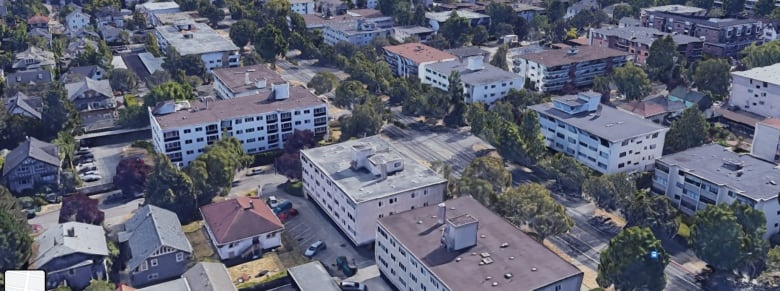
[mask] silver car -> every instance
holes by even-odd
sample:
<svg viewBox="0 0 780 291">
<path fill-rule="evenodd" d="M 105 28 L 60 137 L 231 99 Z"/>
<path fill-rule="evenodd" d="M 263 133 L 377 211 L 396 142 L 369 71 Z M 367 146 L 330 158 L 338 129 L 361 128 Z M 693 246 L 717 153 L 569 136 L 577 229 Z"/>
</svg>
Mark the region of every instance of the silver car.
<svg viewBox="0 0 780 291">
<path fill-rule="evenodd" d="M 309 248 L 304 252 L 304 256 L 311 258 L 312 257 L 318 252 L 322 250 L 326 249 L 326 244 L 322 241 L 317 241 L 311 244 Z"/>
<path fill-rule="evenodd" d="M 102 176 L 95 174 L 91 175 L 87 175 L 81 176 L 81 179 L 85 182 L 93 182 L 102 179 Z"/>
</svg>

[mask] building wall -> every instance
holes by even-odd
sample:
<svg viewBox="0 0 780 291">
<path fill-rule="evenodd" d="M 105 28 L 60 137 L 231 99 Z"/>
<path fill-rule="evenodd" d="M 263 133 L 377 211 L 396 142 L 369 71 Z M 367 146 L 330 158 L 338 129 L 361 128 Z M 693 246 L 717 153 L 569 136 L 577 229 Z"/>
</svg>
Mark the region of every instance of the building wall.
<svg viewBox="0 0 780 291">
<path fill-rule="evenodd" d="M 151 128 L 153 143 L 158 152 L 166 153 L 172 161 L 182 167 L 186 166 L 204 151 L 206 146 L 220 139 L 223 133 L 241 140 L 244 150 L 251 154 L 282 148 L 283 143 L 294 130 L 310 130 L 320 136 L 327 134 L 327 106 L 323 104 L 317 106 L 286 111 L 267 113 L 258 113 L 254 115 L 221 120 L 208 123 L 172 128 L 161 129 L 152 114 Z M 289 114 L 289 119 L 281 116 Z M 169 134 L 166 140 L 165 134 Z"/>
<path fill-rule="evenodd" d="M 537 91 L 544 92 L 554 92 L 562 90 L 567 85 L 575 87 L 589 86 L 593 84 L 593 79 L 597 76 L 603 76 L 611 73 L 612 69 L 616 67 L 623 67 L 631 58 L 627 56 L 621 56 L 619 57 L 596 60 L 585 63 L 574 63 L 560 66 L 550 67 L 522 58 L 515 59 L 514 64 L 517 69 L 518 74 L 534 84 Z"/>
<path fill-rule="evenodd" d="M 740 51 L 751 44 L 755 42 L 760 44 L 763 39 L 763 26 L 762 22 L 757 20 L 753 23 L 749 24 L 743 24 L 720 28 L 710 25 L 696 23 L 689 18 L 682 16 L 673 17 L 671 22 L 667 20 L 664 15 L 652 12 L 650 12 L 641 16 L 641 22 L 643 26 L 656 28 L 664 32 L 672 33 L 674 32 L 687 35 L 704 38 L 704 43 L 703 52 L 714 57 L 738 57 Z"/>
<path fill-rule="evenodd" d="M 215 51 L 214 52 L 206 53 L 200 55 L 206 69 L 206 71 L 210 73 L 213 68 L 234 67 L 240 66 L 240 56 L 237 52 Z M 155 30 L 155 35 L 157 39 L 160 51 L 167 56 L 171 49 L 175 50 L 175 46 L 170 46 L 167 40 L 159 33 Z"/>
<path fill-rule="evenodd" d="M 669 197 L 674 205 L 684 213 L 691 215 L 709 205 L 725 203 L 730 204 L 737 200 L 763 212 L 767 222 L 764 240 L 780 230 L 780 205 L 776 196 L 770 200 L 757 201 L 748 197 L 744 192 L 729 185 L 723 185 L 718 181 L 710 181 L 697 176 L 695 171 L 681 168 L 675 165 L 669 165 L 661 161 L 657 161 L 654 172 L 652 188 L 652 192 Z"/>
<path fill-rule="evenodd" d="M 245 239 L 220 245 L 215 238 L 208 224 L 205 224 L 207 232 L 213 246 L 217 248 L 218 254 L 221 260 L 236 258 L 241 256 L 242 254 L 253 246 L 253 239 L 258 239 L 260 250 L 272 249 L 281 246 L 281 230 L 262 234 L 254 237 L 250 237 Z"/>
<path fill-rule="evenodd" d="M 60 168 L 28 157 L 28 158 L 5 176 L 6 184 L 11 191 L 17 192 L 17 193 L 27 189 L 34 189 L 36 185 L 49 184 L 59 184 Z"/>
<path fill-rule="evenodd" d="M 757 123 L 754 134 L 751 150 L 751 154 L 766 161 L 776 162 L 780 162 L 780 129 L 761 123 Z"/>
<path fill-rule="evenodd" d="M 730 92 L 730 97 L 728 101 L 729 105 L 738 107 L 743 110 L 767 117 L 780 117 L 780 79 L 775 83 L 770 83 L 756 80 L 732 74 L 732 84 Z"/>
<path fill-rule="evenodd" d="M 137 272 L 131 272 L 130 277 L 131 285 L 136 288 L 163 282 L 180 277 L 186 270 L 186 267 L 189 262 L 190 254 L 177 250 L 177 251 L 154 257 L 147 258 L 146 263 L 149 270 Z M 183 253 L 182 260 L 177 260 L 177 253 Z M 151 261 L 157 259 L 157 265 L 153 266 Z"/>
<path fill-rule="evenodd" d="M 46 287 L 53 289 L 62 284 L 63 281 L 66 281 L 68 286 L 75 290 L 81 290 L 89 285 L 91 279 L 97 278 L 104 279 L 107 273 L 104 263 L 104 259 L 99 256 L 90 256 L 83 254 L 73 254 L 56 258 L 41 268 L 47 272 L 46 277 Z M 93 264 L 81 266 L 73 269 L 72 267 L 86 260 L 94 260 Z"/>
<path fill-rule="evenodd" d="M 474 84 L 462 82 L 465 93 L 465 103 L 481 102 L 489 105 L 494 103 L 499 100 L 503 99 L 508 93 L 510 89 L 519 89 L 523 88 L 524 77 L 517 75 L 513 79 L 505 80 L 499 80 L 494 82 L 482 84 Z M 421 80 L 423 84 L 430 84 L 434 87 L 442 90 L 447 91 L 449 86 L 449 82 L 448 78 L 450 73 L 434 71 L 428 67 L 423 67 L 422 76 Z"/>
<path fill-rule="evenodd" d="M 383 198 L 364 201 L 356 203 L 333 181 L 315 164 L 305 154 L 301 155 L 303 174 L 303 187 L 305 195 L 315 201 L 319 206 L 335 223 L 355 245 L 362 245 L 370 243 L 375 239 L 375 229 L 377 219 L 416 208 L 436 204 L 442 202 L 446 182 L 419 188 L 406 190 Z"/>
<path fill-rule="evenodd" d="M 82 14 L 73 14 L 68 16 L 66 20 L 68 29 L 73 30 L 77 30 L 82 29 L 89 25 L 89 19 Z"/>
<path fill-rule="evenodd" d="M 573 125 L 558 121 L 544 114 L 537 112 L 541 131 L 545 139 L 545 144 L 550 148 L 573 157 L 581 163 L 598 172 L 609 174 L 623 172 L 644 171 L 651 170 L 655 159 L 661 157 L 666 133 L 665 129 L 617 142 L 607 141 Z"/>
<path fill-rule="evenodd" d="M 370 44 L 373 39 L 378 37 L 385 38 L 389 35 L 389 29 L 384 29 L 380 28 L 369 31 L 360 31 L 360 33 L 347 35 L 341 29 L 335 29 L 329 26 L 321 28 L 325 43 L 332 46 L 339 42 L 344 41 L 357 46 L 362 46 Z"/>
<path fill-rule="evenodd" d="M 304 14 L 312 14 L 316 13 L 315 8 L 314 1 L 307 1 L 309 2 L 304 2 L 292 3 L 291 6 L 292 11 L 299 14 L 303 15 Z"/>
</svg>

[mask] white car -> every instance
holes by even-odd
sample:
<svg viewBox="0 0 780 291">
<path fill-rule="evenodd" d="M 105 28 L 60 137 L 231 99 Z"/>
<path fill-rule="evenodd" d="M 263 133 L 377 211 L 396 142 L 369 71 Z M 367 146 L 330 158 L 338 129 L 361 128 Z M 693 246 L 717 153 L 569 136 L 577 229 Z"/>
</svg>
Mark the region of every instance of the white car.
<svg viewBox="0 0 780 291">
<path fill-rule="evenodd" d="M 367 291 L 367 286 L 364 284 L 359 282 L 349 281 L 342 281 L 340 285 L 341 289 L 344 291 Z"/>
<path fill-rule="evenodd" d="M 86 176 L 96 175 L 100 175 L 99 174 L 98 172 L 94 170 L 89 170 L 91 171 L 87 171 L 79 175 L 82 177 L 82 178 Z"/>
<path fill-rule="evenodd" d="M 86 175 L 81 177 L 81 179 L 85 182 L 92 182 L 97 181 L 103 178 L 99 175 L 94 174 L 96 175 Z"/>
<path fill-rule="evenodd" d="M 272 209 L 277 207 L 279 203 L 278 199 L 274 196 L 269 196 L 266 201 L 270 208 L 272 208 Z"/>
<path fill-rule="evenodd" d="M 258 168 L 254 168 L 250 170 L 250 171 L 247 175 L 247 176 L 251 176 L 261 174 L 265 172 L 265 170 L 263 168 L 259 167 Z"/>
<path fill-rule="evenodd" d="M 95 164 L 93 163 L 84 163 L 76 166 L 77 170 L 81 170 L 85 168 L 88 168 L 95 167 Z"/>
<path fill-rule="evenodd" d="M 309 258 L 313 257 L 318 251 L 326 249 L 326 244 L 322 241 L 317 241 L 310 245 L 304 253 L 304 257 L 305 256 Z"/>
</svg>

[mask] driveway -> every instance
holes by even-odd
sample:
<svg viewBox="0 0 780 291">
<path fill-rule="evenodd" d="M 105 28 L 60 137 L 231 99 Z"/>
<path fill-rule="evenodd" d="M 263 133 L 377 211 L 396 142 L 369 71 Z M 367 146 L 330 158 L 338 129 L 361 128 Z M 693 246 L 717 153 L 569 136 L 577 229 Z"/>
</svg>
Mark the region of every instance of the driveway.
<svg viewBox="0 0 780 291">
<path fill-rule="evenodd" d="M 98 174 L 103 177 L 99 180 L 94 182 L 84 182 L 83 187 L 87 187 L 113 183 L 113 177 L 116 172 L 116 167 L 121 159 L 122 149 L 130 144 L 129 142 L 120 143 L 107 145 L 103 145 L 90 148 L 90 152 L 95 156 L 95 164 Z"/>
<path fill-rule="evenodd" d="M 104 224 L 108 227 L 114 226 L 124 222 L 135 209 L 137 209 L 139 204 L 143 202 L 143 198 L 132 200 L 125 203 L 107 204 L 102 203 L 105 194 L 100 194 L 89 197 L 93 199 L 101 200 L 101 202 L 98 206 L 99 209 L 104 212 L 105 216 Z M 59 219 L 60 209 L 40 215 L 28 220 L 28 223 L 41 225 L 43 229 L 46 229 L 57 225 Z"/>
</svg>

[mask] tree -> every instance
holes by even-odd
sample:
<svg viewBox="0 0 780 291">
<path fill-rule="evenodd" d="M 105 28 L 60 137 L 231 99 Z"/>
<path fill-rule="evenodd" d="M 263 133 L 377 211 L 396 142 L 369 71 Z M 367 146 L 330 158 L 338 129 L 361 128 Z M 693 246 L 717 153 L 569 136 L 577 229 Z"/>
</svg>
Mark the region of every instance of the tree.
<svg viewBox="0 0 780 291">
<path fill-rule="evenodd" d="M 154 205 L 171 211 L 176 213 L 181 223 L 185 224 L 195 219 L 198 204 L 195 196 L 193 192 L 193 181 L 181 170 L 172 164 L 168 157 L 162 154 L 156 154 L 154 158 L 154 167 L 147 180 L 145 200 L 144 204 Z"/>
<path fill-rule="evenodd" d="M 25 222 L 20 224 L 16 217 L 16 214 L 7 212 L 6 210 L 0 210 L 0 270 L 5 270 L 22 269 L 27 263 L 31 255 L 32 243 L 32 239 L 29 233 L 30 226 Z"/>
<path fill-rule="evenodd" d="M 630 17 L 634 15 L 634 11 L 632 7 L 629 5 L 616 5 L 613 11 L 613 19 L 618 20 L 622 19 L 624 17 Z"/>
<path fill-rule="evenodd" d="M 509 70 L 508 62 L 507 60 L 508 46 L 505 44 L 499 47 L 496 53 L 491 60 L 490 63 L 492 65 L 507 71 Z"/>
<path fill-rule="evenodd" d="M 362 137 L 376 135 L 384 124 L 385 116 L 383 103 L 377 96 L 369 96 L 363 104 L 358 104 L 353 107 L 352 115 L 341 119 L 340 118 L 342 134 L 340 138 L 343 140 L 348 140 L 354 137 Z"/>
<path fill-rule="evenodd" d="M 64 130 L 70 132 L 77 128 L 80 123 L 80 118 L 72 103 L 68 99 L 64 88 L 61 83 L 55 82 L 46 93 L 43 102 L 42 120 L 43 128 L 42 134 L 45 140 L 53 139 L 60 131 Z"/>
<path fill-rule="evenodd" d="M 624 204 L 623 214 L 627 221 L 628 226 L 646 227 L 651 229 L 657 236 L 670 237 L 677 234 L 679 225 L 676 219 L 678 212 L 670 200 L 666 197 L 662 195 L 655 195 L 644 192 L 636 192 L 628 203 Z"/>
<path fill-rule="evenodd" d="M 740 55 L 744 56 L 741 61 L 746 64 L 750 68 L 754 68 L 768 66 L 773 64 L 780 63 L 780 40 L 767 42 L 761 45 L 752 44 L 741 51 Z"/>
<path fill-rule="evenodd" d="M 714 0 L 693 0 L 691 4 L 694 4 L 691 6 L 702 8 L 708 10 L 710 10 L 714 5 Z"/>
<path fill-rule="evenodd" d="M 19 202 L 7 188 L 0 184 L 0 213 L 4 212 L 5 213 L 9 214 L 10 219 L 18 225 L 27 225 L 27 219 L 26 215 L 22 211 L 23 209 L 19 203 Z"/>
<path fill-rule="evenodd" d="M 293 180 L 297 180 L 302 178 L 302 167 L 300 159 L 300 150 L 316 146 L 317 140 L 314 134 L 311 130 L 299 130 L 295 129 L 293 133 L 287 140 L 284 145 L 284 149 L 285 153 L 276 160 L 275 167 L 279 173 Z"/>
<path fill-rule="evenodd" d="M 62 207 L 60 211 L 59 222 L 57 223 L 74 222 L 86 223 L 96 225 L 102 225 L 105 217 L 104 213 L 98 207 L 99 201 L 95 199 L 91 199 L 86 195 L 82 193 L 63 197 L 62 202 Z"/>
<path fill-rule="evenodd" d="M 664 290 L 666 283 L 664 270 L 670 259 L 669 255 L 664 249 L 661 243 L 648 228 L 630 227 L 622 231 L 610 240 L 609 245 L 600 255 L 598 270 L 598 275 L 596 280 L 600 287 L 606 288 L 614 284 L 615 290 L 645 290 L 650 291 L 655 290 L 659 291 Z"/>
<path fill-rule="evenodd" d="M 611 182 L 604 176 L 592 176 L 585 180 L 582 187 L 583 194 L 591 199 L 598 207 L 608 211 L 613 211 L 617 209 L 619 204 L 618 203 L 617 194 Z"/>
<path fill-rule="evenodd" d="M 315 93 L 318 95 L 330 92 L 339 85 L 340 81 L 336 75 L 332 73 L 324 71 L 321 71 L 316 73 L 309 83 L 308 82 L 307 87 L 315 89 Z"/>
<path fill-rule="evenodd" d="M 767 240 L 762 238 L 766 232 L 766 219 L 764 213 L 746 204 L 736 202 L 729 205 L 742 229 L 743 235 L 742 250 L 743 256 L 741 259 L 739 267 L 746 271 L 748 276 L 752 278 L 758 275 L 765 265 L 769 245 Z"/>
<path fill-rule="evenodd" d="M 739 263 L 743 255 L 742 250 L 743 232 L 736 216 L 726 203 L 717 205 L 711 205 L 697 212 L 694 218 L 695 223 L 692 227 L 691 234 L 691 247 L 697 256 L 718 270 L 727 271 L 733 270 Z"/>
<path fill-rule="evenodd" d="M 338 86 L 335 93 L 334 104 L 336 106 L 344 108 L 354 108 L 354 106 L 358 104 L 362 104 L 370 95 L 364 84 L 359 81 L 351 80 L 342 83 Z"/>
<path fill-rule="evenodd" d="M 152 170 L 152 166 L 144 158 L 138 157 L 129 157 L 121 160 L 116 167 L 116 173 L 113 180 L 114 185 L 121 190 L 126 197 L 131 197 L 137 193 L 142 193 L 146 186 L 146 181 L 149 174 Z"/>
<path fill-rule="evenodd" d="M 454 10 L 445 22 L 441 26 L 438 32 L 448 41 L 449 47 L 453 48 L 457 48 L 462 46 L 470 41 L 472 36 L 471 33 L 471 28 L 469 20 L 464 17 L 460 17 Z"/>
<path fill-rule="evenodd" d="M 727 16 L 736 16 L 742 13 L 744 9 L 745 4 L 745 0 L 724 0 L 721 8 L 724 10 L 724 14 Z"/>
<path fill-rule="evenodd" d="M 189 100 L 193 98 L 192 90 L 188 83 L 182 84 L 172 81 L 168 81 L 151 89 L 151 92 L 144 97 L 144 106 L 155 106 L 158 102 L 172 100 Z"/>
<path fill-rule="evenodd" d="M 465 124 L 465 114 L 466 108 L 465 101 L 465 92 L 461 78 L 460 72 L 453 70 L 448 77 L 448 87 L 449 103 L 447 113 L 444 119 L 444 121 L 448 126 L 457 127 L 461 126 Z"/>
<path fill-rule="evenodd" d="M 156 57 L 160 57 L 162 54 L 159 47 L 156 37 L 153 33 L 147 33 L 145 47 L 148 52 L 152 54 Z"/>
<path fill-rule="evenodd" d="M 537 115 L 533 110 L 526 110 L 521 115 L 519 131 L 525 153 L 535 162 L 541 159 L 544 155 L 546 151 L 546 147 L 543 136 L 541 133 L 540 126 Z"/>
<path fill-rule="evenodd" d="M 247 19 L 242 19 L 237 21 L 237 22 L 230 26 L 229 35 L 230 39 L 239 47 L 243 50 L 245 46 L 249 43 L 253 36 L 257 31 L 257 26 L 255 22 Z"/>
<path fill-rule="evenodd" d="M 171 50 L 161 67 L 165 69 L 174 77 L 181 71 L 188 76 L 203 76 L 206 70 L 203 60 L 197 55 L 188 55 L 182 56 L 174 50 Z M 179 82 L 183 82 L 185 80 L 178 80 Z"/>
<path fill-rule="evenodd" d="M 277 56 L 282 56 L 286 53 L 288 44 L 280 30 L 270 24 L 268 24 L 260 30 L 257 35 L 254 42 L 255 46 L 255 49 L 264 60 L 274 62 Z"/>
<path fill-rule="evenodd" d="M 482 25 L 478 25 L 473 29 L 472 33 L 473 37 L 472 38 L 472 44 L 476 45 L 480 45 L 487 41 L 489 37 L 488 30 Z"/>
<path fill-rule="evenodd" d="M 677 51 L 677 47 L 671 35 L 667 36 L 658 38 L 651 45 L 646 62 L 646 67 L 648 78 L 666 83 L 673 79 L 672 72 L 677 60 L 681 58 L 681 54 Z"/>
<path fill-rule="evenodd" d="M 603 76 L 596 76 L 593 81 L 593 85 L 592 89 L 596 92 L 602 93 L 601 103 L 609 103 L 611 95 L 610 81 L 609 77 Z"/>
<path fill-rule="evenodd" d="M 780 246 L 776 246 L 768 250 L 766 262 L 766 268 L 762 274 L 758 279 L 761 284 L 770 288 L 777 288 L 780 284 Z"/>
<path fill-rule="evenodd" d="M 707 91 L 720 98 L 723 98 L 729 94 L 729 85 L 731 81 L 730 74 L 731 65 L 729 63 L 727 59 L 709 59 L 699 63 L 696 67 L 695 73 L 693 79 L 696 86 L 702 91 Z"/>
<path fill-rule="evenodd" d="M 151 75 L 146 78 L 146 84 L 147 88 L 153 88 L 158 86 L 171 80 L 171 76 L 169 72 L 164 70 L 155 70 Z"/>
<path fill-rule="evenodd" d="M 225 137 L 208 147 L 205 152 L 196 158 L 185 170 L 189 175 L 193 182 L 193 191 L 196 195 L 199 206 L 211 203 L 211 202 L 216 195 L 223 196 L 227 195 L 231 187 L 237 171 L 245 167 L 251 162 L 252 158 L 246 154 L 240 141 L 234 137 Z"/>
<path fill-rule="evenodd" d="M 205 9 L 203 9 L 203 13 L 201 13 L 201 15 L 207 18 L 213 27 L 217 27 L 219 22 L 223 20 L 224 20 L 225 16 L 223 9 L 219 8 L 212 4 L 211 5 L 207 5 Z"/>
<path fill-rule="evenodd" d="M 603 22 L 607 21 L 608 17 L 603 11 L 599 10 L 584 9 L 581 10 L 570 19 L 570 23 L 577 31 L 581 31 L 587 28 L 592 27 L 597 27 Z"/>
<path fill-rule="evenodd" d="M 753 10 L 755 16 L 759 16 L 760 17 L 770 15 L 775 8 L 775 2 L 771 0 L 758 0 L 755 4 Z"/>
<path fill-rule="evenodd" d="M 92 279 L 94 280 L 91 280 L 89 285 L 83 290 L 85 291 L 112 291 L 116 288 L 114 284 L 108 281 L 96 280 Z"/>
<path fill-rule="evenodd" d="M 561 234 L 569 231 L 575 222 L 565 213 L 565 207 L 557 203 L 550 193 L 543 185 L 535 183 L 528 183 L 520 186 L 511 188 L 499 196 L 496 211 L 516 225 L 529 227 L 534 233 L 537 240 L 542 241 L 548 236 Z"/>
<path fill-rule="evenodd" d="M 511 173 L 505 168 L 501 158 L 493 156 L 484 156 L 473 159 L 467 168 L 462 172 L 462 178 L 477 179 L 485 180 L 490 182 L 494 190 L 500 193 L 505 191 L 511 186 L 512 180 Z"/>
<path fill-rule="evenodd" d="M 109 79 L 110 84 L 113 89 L 118 90 L 123 93 L 133 91 L 137 87 L 138 83 L 138 79 L 134 72 L 127 69 L 122 68 L 119 68 L 112 70 Z"/>
<path fill-rule="evenodd" d="M 664 154 L 679 152 L 691 148 L 700 146 L 707 142 L 708 136 L 709 125 L 703 114 L 699 110 L 697 106 L 693 106 L 684 111 L 681 115 L 680 119 L 674 121 L 666 135 L 664 150 Z"/>
<path fill-rule="evenodd" d="M 75 139 L 71 134 L 66 131 L 61 131 L 57 133 L 57 138 L 52 141 L 52 143 L 58 146 L 60 158 L 64 160 L 68 166 L 69 169 L 73 169 L 73 163 L 75 155 L 77 148 L 77 143 Z"/>
<path fill-rule="evenodd" d="M 646 73 L 640 68 L 635 66 L 629 62 L 626 66 L 617 68 L 613 72 L 611 78 L 618 91 L 624 95 L 627 100 L 639 100 L 649 94 L 651 90 L 650 81 Z"/>
<path fill-rule="evenodd" d="M 581 187 L 588 175 L 589 171 L 588 169 L 573 158 L 560 153 L 557 153 L 552 159 L 546 160 L 542 163 L 541 167 L 554 176 L 559 186 L 566 190 L 579 192 Z"/>
</svg>

